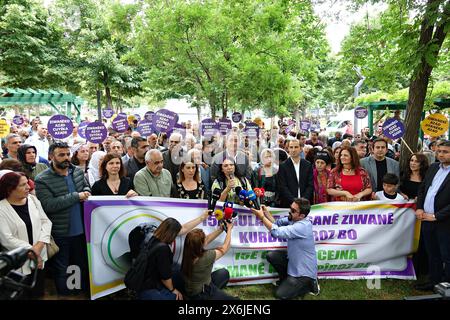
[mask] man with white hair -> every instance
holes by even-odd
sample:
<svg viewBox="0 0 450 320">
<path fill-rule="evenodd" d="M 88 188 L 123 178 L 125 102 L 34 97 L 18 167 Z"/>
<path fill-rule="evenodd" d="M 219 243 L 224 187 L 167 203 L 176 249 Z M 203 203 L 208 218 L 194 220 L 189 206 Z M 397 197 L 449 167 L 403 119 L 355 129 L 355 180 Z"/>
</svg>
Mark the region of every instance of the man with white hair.
<svg viewBox="0 0 450 320">
<path fill-rule="evenodd" d="M 181 133 L 175 132 L 170 135 L 169 142 L 169 150 L 162 152 L 164 163 L 163 167 L 169 171 L 172 177 L 173 184 L 176 185 L 177 173 L 178 175 L 180 165 L 183 160 L 183 152 L 182 143 L 183 141 Z"/>
<path fill-rule="evenodd" d="M 173 187 L 172 178 L 170 172 L 163 168 L 163 154 L 158 150 L 152 149 L 146 152 L 145 159 L 146 166 L 137 172 L 133 179 L 135 190 L 139 195 L 144 196 L 166 197 L 170 197 Z"/>
</svg>

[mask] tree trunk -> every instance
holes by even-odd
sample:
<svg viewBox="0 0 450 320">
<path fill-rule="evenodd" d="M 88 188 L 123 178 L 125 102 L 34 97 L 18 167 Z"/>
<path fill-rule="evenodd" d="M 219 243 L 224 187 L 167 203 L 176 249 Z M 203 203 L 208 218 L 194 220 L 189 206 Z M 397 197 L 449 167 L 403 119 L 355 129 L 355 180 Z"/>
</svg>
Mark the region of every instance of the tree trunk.
<svg viewBox="0 0 450 320">
<path fill-rule="evenodd" d="M 112 100 L 111 93 L 110 89 L 108 85 L 108 74 L 109 73 L 105 72 L 103 74 L 103 82 L 105 89 L 105 93 L 107 104 L 107 109 L 112 109 Z"/>
<path fill-rule="evenodd" d="M 110 88 L 107 86 L 105 86 L 105 93 L 107 101 L 107 107 L 108 109 L 112 109 L 112 100 Z"/>
<path fill-rule="evenodd" d="M 210 94 L 209 101 L 211 113 L 211 119 L 215 120 L 216 116 L 216 96 L 214 94 Z"/>
<path fill-rule="evenodd" d="M 101 103 L 101 90 L 97 89 L 96 93 L 97 99 L 97 108 L 98 122 L 102 122 L 102 118 Z"/>
<path fill-rule="evenodd" d="M 401 147 L 400 168 L 401 171 L 406 170 L 409 164 L 408 160 L 411 153 L 405 143 L 409 146 L 413 152 L 417 152 L 418 148 L 418 130 L 426 96 L 429 81 L 433 68 L 423 56 L 420 64 L 415 71 L 412 81 L 409 88 L 409 95 L 405 123 L 405 129 L 404 142 Z M 441 2 L 436 0 L 428 0 L 425 17 L 422 23 L 419 41 L 419 48 L 425 48 L 429 47 L 431 43 L 437 46 L 435 50 L 429 53 L 433 55 L 437 58 L 443 43 L 447 34 L 446 27 L 448 28 L 450 9 L 450 1 L 445 7 L 441 16 L 442 20 L 440 24 L 437 24 L 438 7 L 435 3 Z M 433 16 L 435 20 L 433 23 L 428 20 Z"/>
<path fill-rule="evenodd" d="M 198 121 L 199 125 L 201 122 L 201 107 L 202 106 L 198 105 L 196 106 Z"/>
</svg>

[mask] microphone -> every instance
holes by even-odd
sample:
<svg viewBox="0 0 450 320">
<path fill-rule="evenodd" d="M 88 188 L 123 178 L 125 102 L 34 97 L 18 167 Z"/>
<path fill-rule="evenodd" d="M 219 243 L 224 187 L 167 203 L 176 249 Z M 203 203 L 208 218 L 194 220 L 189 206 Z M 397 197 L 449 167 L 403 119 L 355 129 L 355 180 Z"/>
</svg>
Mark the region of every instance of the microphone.
<svg viewBox="0 0 450 320">
<path fill-rule="evenodd" d="M 234 203 L 232 202 L 225 202 L 223 207 L 225 211 L 225 208 L 230 208 L 232 209 L 234 205 Z"/>
<path fill-rule="evenodd" d="M 235 186 L 235 191 L 236 195 L 239 195 L 242 189 L 242 187 L 241 186 L 237 186 L 236 188 Z"/>
<path fill-rule="evenodd" d="M 261 196 L 259 197 L 264 198 L 265 194 L 265 189 L 264 188 L 260 188 Z"/>
<path fill-rule="evenodd" d="M 252 201 L 253 205 L 253 206 L 256 210 L 260 210 L 261 208 L 259 200 L 256 196 L 255 192 L 253 190 L 249 190 L 251 191 L 248 191 L 248 200 Z"/>
<path fill-rule="evenodd" d="M 257 198 L 261 197 L 261 189 L 259 188 L 254 188 L 253 190 L 255 193 Z"/>
<path fill-rule="evenodd" d="M 221 195 L 221 191 L 219 188 L 215 188 L 208 198 L 208 210 L 210 213 L 211 214 L 214 210 L 216 206 L 217 201 L 219 200 Z"/>
<path fill-rule="evenodd" d="M 224 218 L 225 216 L 223 211 L 219 209 L 218 209 L 214 211 L 214 215 L 216 218 L 218 222 L 218 223 L 223 225 L 223 229 L 226 233 L 227 231 L 227 227 L 225 223 Z M 228 207 L 227 209 L 229 209 Z"/>
<path fill-rule="evenodd" d="M 22 248 L 17 248 L 8 252 L 0 253 L 0 276 L 7 275 L 9 271 L 21 268 L 28 258 L 28 253 L 30 250 L 24 247 L 20 247 Z"/>
<path fill-rule="evenodd" d="M 239 192 L 238 196 L 240 200 L 240 201 L 245 202 L 245 201 L 247 197 L 247 191 L 243 189 Z"/>
<path fill-rule="evenodd" d="M 227 207 L 226 209 L 225 207 L 224 214 L 224 220 L 226 220 L 230 221 L 232 219 L 233 215 L 233 208 Z"/>
<path fill-rule="evenodd" d="M 222 210 L 218 209 L 214 211 L 214 215 L 217 220 L 219 221 L 223 220 L 224 216 L 224 212 Z"/>
</svg>

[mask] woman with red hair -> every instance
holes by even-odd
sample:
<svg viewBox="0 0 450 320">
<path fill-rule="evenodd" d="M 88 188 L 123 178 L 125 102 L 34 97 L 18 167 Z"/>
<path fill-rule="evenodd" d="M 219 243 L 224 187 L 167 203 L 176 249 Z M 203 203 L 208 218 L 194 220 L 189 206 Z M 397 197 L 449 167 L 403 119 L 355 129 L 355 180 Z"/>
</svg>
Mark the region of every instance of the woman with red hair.
<svg viewBox="0 0 450 320">
<path fill-rule="evenodd" d="M 31 294 L 32 297 L 38 297 L 44 295 L 44 274 L 42 270 L 47 259 L 46 244 L 50 243 L 50 237 L 52 224 L 46 215 L 38 199 L 29 193 L 30 189 L 26 175 L 20 172 L 10 172 L 3 175 L 0 179 L 0 244 L 7 250 L 11 250 L 24 247 L 33 251 L 37 257 L 37 266 L 30 259 L 22 266 L 20 272 L 28 276 L 26 281 L 32 283 L 34 270 L 38 268 L 38 275 L 37 282 Z"/>
<path fill-rule="evenodd" d="M 332 197 L 332 201 L 351 201 L 351 202 L 363 200 L 370 200 L 370 196 L 372 192 L 372 188 L 370 178 L 368 172 L 360 166 L 359 157 L 355 148 L 344 146 L 339 153 L 337 161 L 337 166 L 331 172 L 328 180 L 327 193 Z"/>
</svg>

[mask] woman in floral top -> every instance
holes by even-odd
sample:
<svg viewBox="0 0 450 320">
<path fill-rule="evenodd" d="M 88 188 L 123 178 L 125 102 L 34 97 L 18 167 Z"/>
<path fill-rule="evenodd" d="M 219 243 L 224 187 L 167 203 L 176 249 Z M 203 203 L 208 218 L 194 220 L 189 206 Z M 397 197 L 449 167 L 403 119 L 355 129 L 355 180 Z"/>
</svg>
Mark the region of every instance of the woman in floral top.
<svg viewBox="0 0 450 320">
<path fill-rule="evenodd" d="M 340 151 L 336 167 L 331 172 L 328 182 L 327 193 L 332 197 L 332 201 L 351 201 L 351 202 L 363 200 L 370 200 L 370 196 L 372 192 L 372 188 L 369 175 L 365 169 L 360 166 L 359 157 L 355 149 L 351 147 L 345 146 Z"/>
<path fill-rule="evenodd" d="M 246 190 L 250 190 L 253 188 L 247 178 L 239 176 L 239 172 L 235 170 L 235 164 L 234 160 L 230 158 L 226 158 L 220 166 L 220 170 L 218 174 L 217 179 L 213 183 L 211 189 L 213 193 L 215 189 L 219 189 L 221 191 L 221 195 L 219 201 L 225 202 L 225 201 L 237 203 L 240 203 L 239 196 L 239 190 L 245 189 Z"/>
<path fill-rule="evenodd" d="M 326 151 L 318 151 L 315 156 L 313 172 L 314 190 L 314 204 L 324 203 L 325 202 L 329 202 L 329 196 L 327 192 L 327 185 L 330 172 L 327 168 L 328 165 L 331 164 L 331 158 L 330 154 Z"/>
<path fill-rule="evenodd" d="M 177 182 L 176 189 L 178 198 L 189 199 L 206 199 L 206 192 L 204 185 L 201 180 L 199 166 L 194 163 L 194 160 L 191 155 L 188 161 L 183 161 L 180 166 L 179 173 L 179 178 Z"/>
</svg>

